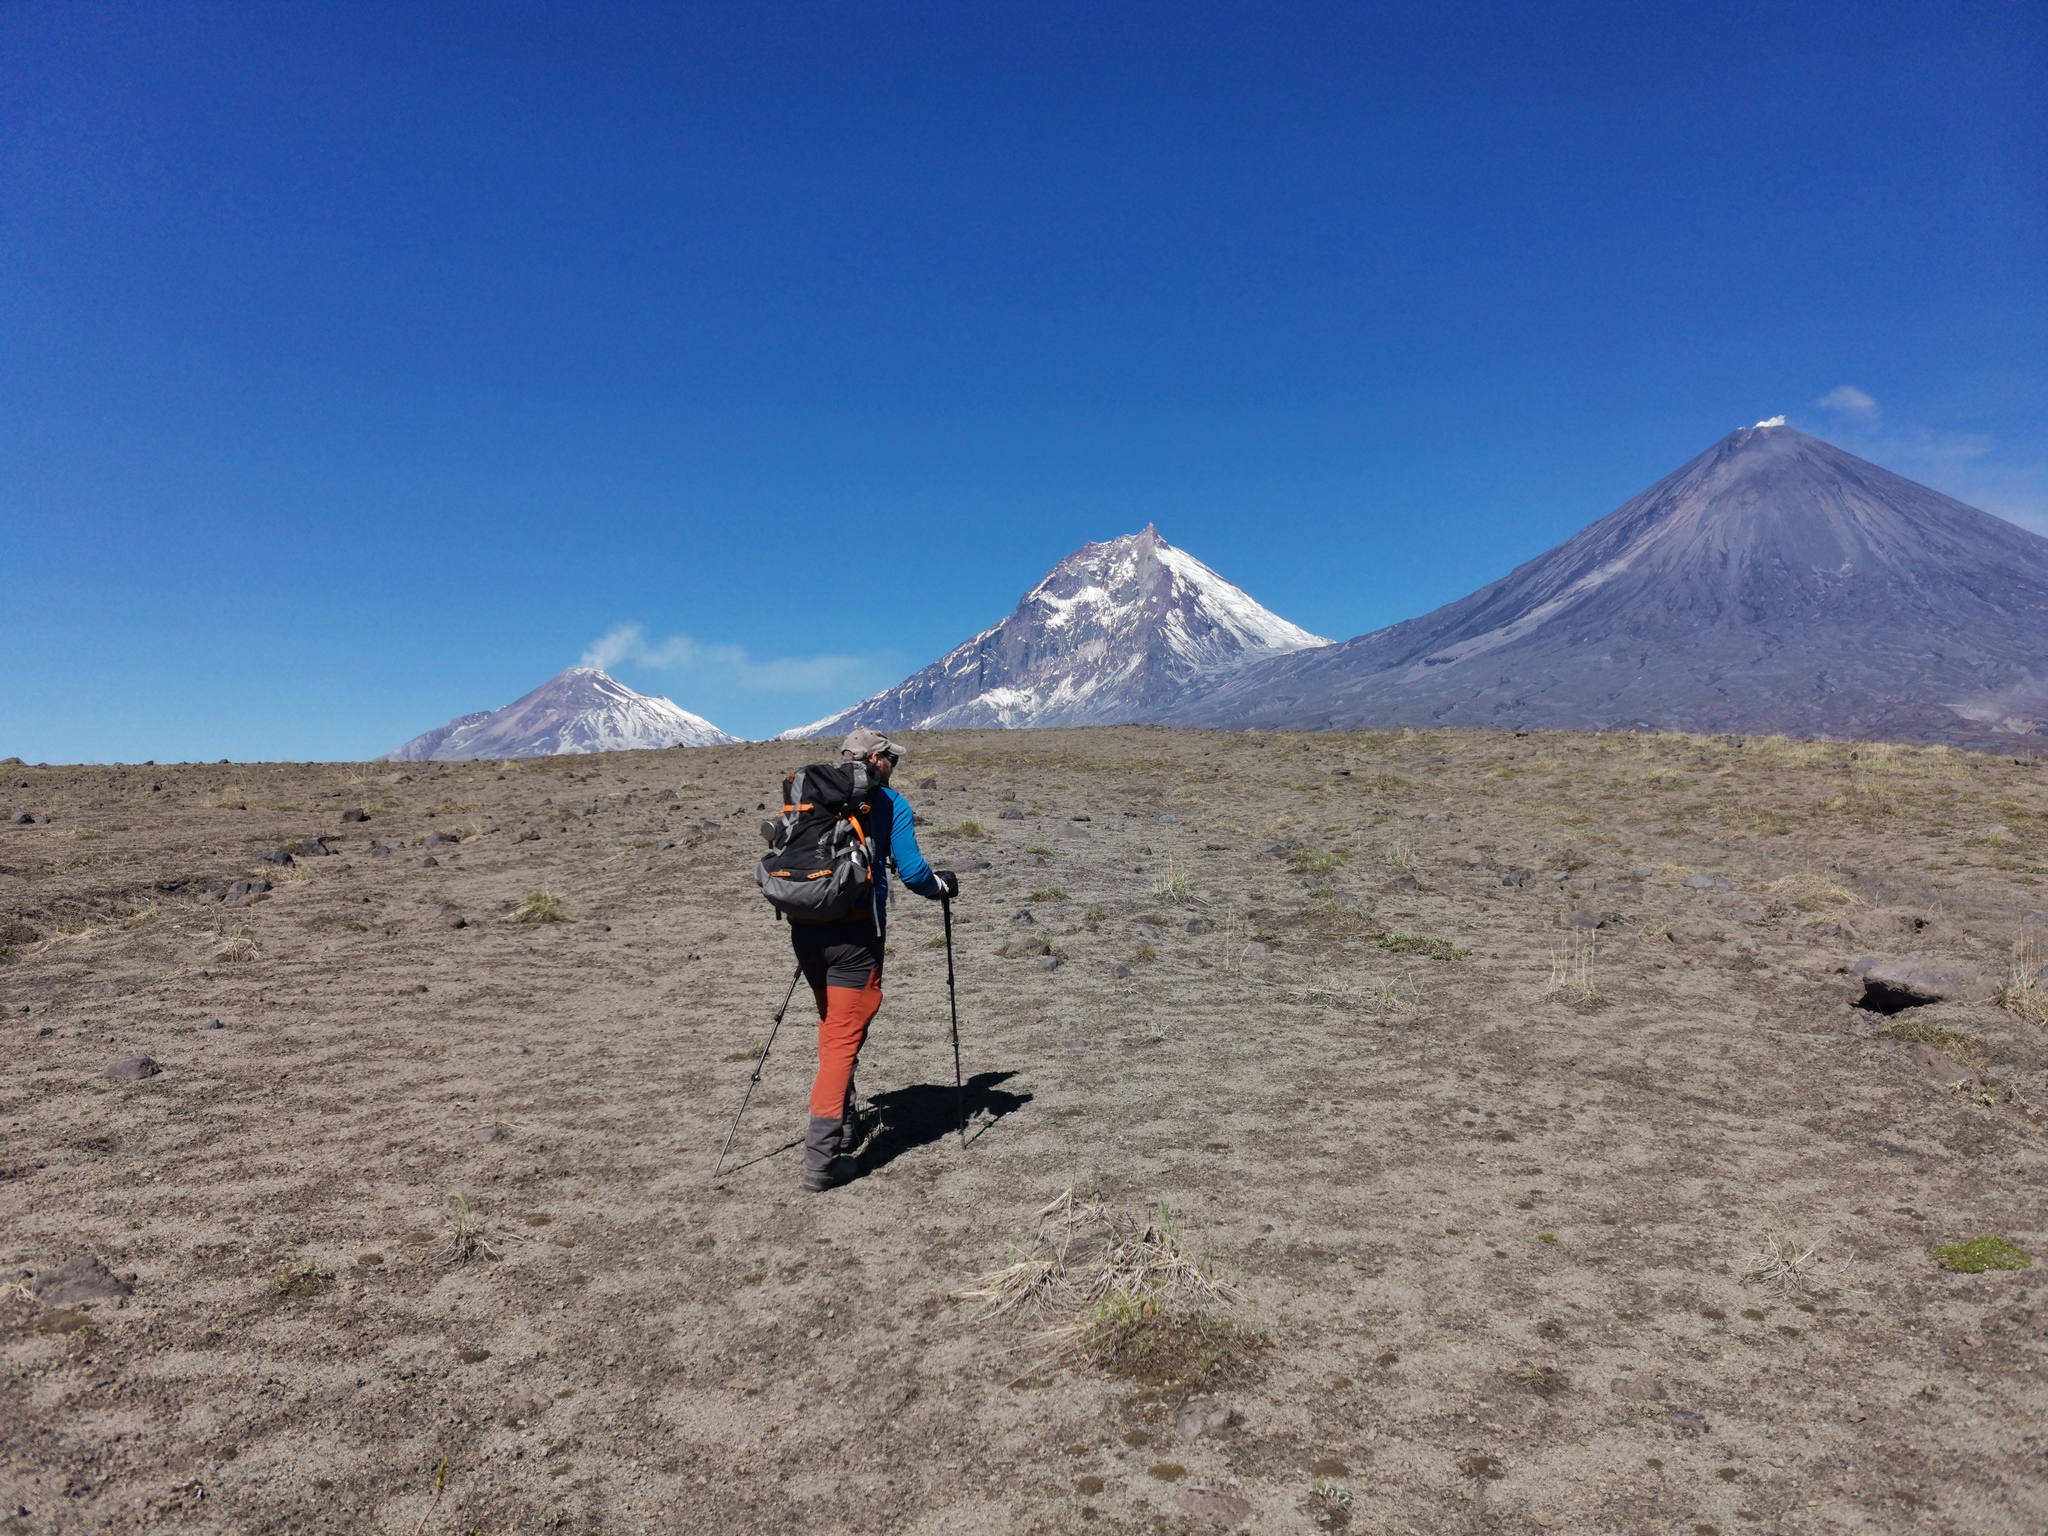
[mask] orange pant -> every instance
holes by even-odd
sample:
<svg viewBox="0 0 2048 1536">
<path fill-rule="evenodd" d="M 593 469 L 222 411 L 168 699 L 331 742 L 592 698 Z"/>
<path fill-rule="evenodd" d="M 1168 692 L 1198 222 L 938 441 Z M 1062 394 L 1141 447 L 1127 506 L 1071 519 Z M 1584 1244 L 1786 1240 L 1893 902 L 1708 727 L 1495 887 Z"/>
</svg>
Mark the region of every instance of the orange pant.
<svg viewBox="0 0 2048 1536">
<path fill-rule="evenodd" d="M 871 970 L 866 987 L 814 987 L 819 1013 L 818 1040 L 818 1067 L 810 1098 L 809 1112 L 812 1116 L 843 1117 L 855 1063 L 870 1024 L 882 1003 L 881 972 Z"/>
</svg>

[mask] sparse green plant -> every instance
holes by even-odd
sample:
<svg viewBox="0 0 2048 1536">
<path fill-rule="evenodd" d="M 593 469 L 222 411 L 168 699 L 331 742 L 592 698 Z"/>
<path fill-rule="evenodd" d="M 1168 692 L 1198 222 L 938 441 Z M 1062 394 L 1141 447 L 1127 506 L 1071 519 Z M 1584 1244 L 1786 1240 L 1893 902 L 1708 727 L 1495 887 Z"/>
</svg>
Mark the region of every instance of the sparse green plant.
<svg viewBox="0 0 2048 1536">
<path fill-rule="evenodd" d="M 1382 862 L 1391 867 L 1407 870 L 1415 869 L 1419 861 L 1413 849 L 1403 840 L 1398 840 L 1381 853 Z"/>
<path fill-rule="evenodd" d="M 74 830 L 72 836 L 77 840 L 96 840 L 101 839 L 106 835 L 102 829 L 89 827 L 81 827 Z"/>
<path fill-rule="evenodd" d="M 332 1273 L 321 1268 L 311 1259 L 297 1259 L 281 1266 L 271 1275 L 270 1288 L 275 1295 L 283 1297 L 303 1296 L 317 1293 L 333 1280 Z"/>
<path fill-rule="evenodd" d="M 2021 1270 L 2033 1266 L 2033 1257 L 2027 1251 L 2001 1236 L 1986 1234 L 1973 1239 L 1934 1248 L 1931 1255 L 1942 1267 L 1958 1273 L 1979 1273 L 1991 1270 Z"/>
<path fill-rule="evenodd" d="M 1064 889 L 1057 885 L 1052 885 L 1032 892 L 1030 899 L 1039 902 L 1063 902 L 1069 899 Z"/>
<path fill-rule="evenodd" d="M 480 1213 L 471 1203 L 466 1195 L 458 1193 L 450 1198 L 447 1209 L 446 1248 L 443 1257 L 445 1263 L 453 1264 L 462 1263 L 478 1257 L 496 1259 L 502 1256 L 489 1240 L 488 1228 Z"/>
<path fill-rule="evenodd" d="M 1469 957 L 1471 949 L 1458 947 L 1450 940 L 1436 936 L 1387 932 L 1368 936 L 1371 942 L 1390 953 L 1419 955 L 1428 958 L 1447 961 L 1458 961 Z"/>
<path fill-rule="evenodd" d="M 1064 952 L 1048 935 L 1042 934 L 1009 939 L 997 948 L 996 953 L 999 957 L 1013 958 L 1020 957 L 1050 957 L 1064 958 Z"/>
<path fill-rule="evenodd" d="M 1139 962 L 1150 962 L 1157 959 L 1157 951 L 1154 945 L 1148 941 L 1139 943 L 1132 952 L 1132 960 Z"/>
<path fill-rule="evenodd" d="M 1318 1476 L 1312 1481 L 1310 1495 L 1311 1499 L 1322 1506 L 1326 1514 L 1348 1518 L 1355 1501 L 1354 1491 L 1348 1485 L 1329 1476 Z"/>
<path fill-rule="evenodd" d="M 566 912 L 562 902 L 548 890 L 540 889 L 531 893 L 507 914 L 509 921 L 529 925 L 559 922 L 566 920 Z"/>
<path fill-rule="evenodd" d="M 1961 1029 L 1912 1017 L 1909 1012 L 1872 1031 L 1874 1037 L 1894 1039 L 1909 1043 L 1929 1045 L 1958 1065 L 1973 1068 L 1981 1064 L 1980 1043 L 1976 1037 Z"/>
<path fill-rule="evenodd" d="M 1050 857 L 1052 852 L 1051 848 L 1041 845 L 1034 845 L 1026 847 L 1024 852 L 1031 855 L 1043 857 Z"/>
<path fill-rule="evenodd" d="M 1352 858 L 1351 853 L 1310 849 L 1298 849 L 1289 855 L 1287 862 L 1298 874 L 1331 873 Z"/>
<path fill-rule="evenodd" d="M 992 834 L 984 824 L 970 819 L 962 821 L 953 831 L 953 835 L 964 838 L 974 839 L 985 838 Z"/>
<path fill-rule="evenodd" d="M 1807 1272 L 1818 1260 L 1818 1247 L 1793 1228 L 1787 1227 L 1763 1236 L 1759 1247 L 1747 1261 L 1742 1277 L 1743 1283 L 1761 1285 L 1782 1291 L 1803 1289 L 1807 1283 Z"/>
<path fill-rule="evenodd" d="M 1155 894 L 1176 905 L 1187 904 L 1195 900 L 1187 870 L 1169 855 L 1166 875 L 1152 887 Z"/>
</svg>

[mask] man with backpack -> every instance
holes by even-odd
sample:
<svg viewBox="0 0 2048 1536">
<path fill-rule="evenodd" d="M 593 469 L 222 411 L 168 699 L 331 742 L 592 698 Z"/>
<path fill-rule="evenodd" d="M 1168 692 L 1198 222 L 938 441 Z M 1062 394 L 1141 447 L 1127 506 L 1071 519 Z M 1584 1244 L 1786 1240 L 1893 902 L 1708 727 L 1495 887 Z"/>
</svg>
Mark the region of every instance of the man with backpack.
<svg viewBox="0 0 2048 1536">
<path fill-rule="evenodd" d="M 796 962 L 814 993 L 819 1013 L 818 1067 L 810 1098 L 802 1184 L 815 1193 L 846 1183 L 857 1174 L 858 1129 L 852 1113 L 854 1068 L 869 1027 L 881 1004 L 886 934 L 888 870 L 892 865 L 906 888 L 929 899 L 951 899 L 959 890 L 957 875 L 931 869 L 917 845 L 912 807 L 888 782 L 903 752 L 880 732 L 861 727 L 844 739 L 839 765 L 821 765 L 789 776 L 781 821 L 766 826 L 772 848 L 759 867 L 763 892 L 790 922 Z"/>
</svg>

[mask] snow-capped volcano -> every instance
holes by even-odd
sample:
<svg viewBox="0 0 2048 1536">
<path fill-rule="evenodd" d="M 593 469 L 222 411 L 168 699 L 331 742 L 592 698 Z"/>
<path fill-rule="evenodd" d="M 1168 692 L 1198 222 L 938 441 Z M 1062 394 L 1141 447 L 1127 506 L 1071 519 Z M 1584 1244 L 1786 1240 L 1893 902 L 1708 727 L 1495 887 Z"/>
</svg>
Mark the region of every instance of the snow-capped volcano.
<svg viewBox="0 0 2048 1536">
<path fill-rule="evenodd" d="M 389 761 L 501 759 L 729 744 L 740 740 L 664 698 L 639 694 L 594 667 L 570 667 L 535 690 L 501 709 L 462 716 L 403 745 L 383 759 Z"/>
<path fill-rule="evenodd" d="M 1183 700 L 1189 689 L 1230 674 L 1250 660 L 1331 644 L 1277 616 L 1189 554 L 1166 543 L 1151 525 L 1140 533 L 1085 546 L 1059 563 L 1005 619 L 898 685 L 834 716 L 784 734 L 791 737 L 831 736 L 861 725 L 886 730 L 1092 725 L 1152 722 Z"/>
<path fill-rule="evenodd" d="M 1239 728 L 1334 729 L 1436 725 L 1561 729 L 1650 728 L 1876 738 L 1983 746 L 2048 729 L 2048 540 L 1899 476 L 1772 419 L 1736 432 L 1561 545 L 1463 600 L 1330 649 L 1260 664 L 1191 699 L 1165 723 Z"/>
</svg>

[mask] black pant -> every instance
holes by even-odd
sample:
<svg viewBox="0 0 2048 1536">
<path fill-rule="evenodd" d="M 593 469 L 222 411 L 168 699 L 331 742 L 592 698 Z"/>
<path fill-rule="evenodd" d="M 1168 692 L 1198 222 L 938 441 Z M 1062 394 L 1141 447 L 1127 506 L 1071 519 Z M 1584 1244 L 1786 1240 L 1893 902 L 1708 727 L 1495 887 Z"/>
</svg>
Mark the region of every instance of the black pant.
<svg viewBox="0 0 2048 1536">
<path fill-rule="evenodd" d="M 872 915 L 861 913 L 832 923 L 790 923 L 794 954 L 808 984 L 817 992 L 827 987 L 868 988 L 872 972 L 878 985 L 884 962 L 886 922 L 879 933 Z"/>
</svg>

